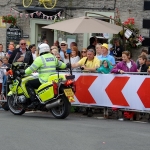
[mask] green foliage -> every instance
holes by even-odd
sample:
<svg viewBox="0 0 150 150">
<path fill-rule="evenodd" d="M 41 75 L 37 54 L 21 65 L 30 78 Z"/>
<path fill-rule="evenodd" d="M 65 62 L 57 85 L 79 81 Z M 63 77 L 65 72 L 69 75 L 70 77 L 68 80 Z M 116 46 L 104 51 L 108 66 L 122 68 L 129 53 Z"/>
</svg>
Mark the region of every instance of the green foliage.
<svg viewBox="0 0 150 150">
<path fill-rule="evenodd" d="M 3 15 L 2 20 L 4 23 L 8 23 L 14 25 L 16 24 L 17 20 L 17 18 L 11 15 L 6 15 L 8 16 L 4 16 Z"/>
<path fill-rule="evenodd" d="M 124 31 L 122 30 L 116 35 L 113 37 L 116 38 L 120 39 L 121 43 L 123 43 L 123 40 L 126 29 L 130 29 L 128 30 L 132 31 L 132 35 L 127 39 L 126 37 L 125 40 L 125 44 L 126 50 L 130 50 L 134 48 L 138 48 L 141 47 L 142 44 L 140 40 L 139 42 L 139 29 L 135 26 L 135 22 L 134 18 L 128 18 L 125 22 L 124 20 L 123 24 L 120 18 L 120 15 L 118 10 L 117 8 L 115 14 L 116 12 L 116 14 L 114 18 L 114 20 L 115 24 L 120 26 L 124 26 L 125 30 Z M 113 43 L 113 38 L 111 41 L 112 45 Z"/>
</svg>

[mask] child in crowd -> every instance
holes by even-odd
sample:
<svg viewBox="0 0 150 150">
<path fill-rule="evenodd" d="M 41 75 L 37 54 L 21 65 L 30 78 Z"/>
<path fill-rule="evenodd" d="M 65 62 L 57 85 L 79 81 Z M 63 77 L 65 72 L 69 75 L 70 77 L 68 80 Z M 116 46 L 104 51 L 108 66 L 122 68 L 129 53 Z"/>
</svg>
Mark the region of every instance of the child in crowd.
<svg viewBox="0 0 150 150">
<path fill-rule="evenodd" d="M 109 74 L 113 68 L 113 67 L 107 59 L 103 59 L 102 64 L 100 67 L 100 68 L 97 69 L 98 72 L 105 74 Z M 104 118 L 107 119 L 109 118 L 108 111 L 108 107 L 104 107 Z"/>
<path fill-rule="evenodd" d="M 6 67 L 11 68 L 11 66 L 8 62 L 8 59 L 9 58 L 5 57 L 2 59 L 3 63 L 3 67 Z"/>
<path fill-rule="evenodd" d="M 55 48 L 51 50 L 51 54 L 55 55 L 55 53 L 59 53 L 58 50 L 59 49 L 55 49 Z"/>
<path fill-rule="evenodd" d="M 0 92 L 1 94 L 2 90 L 3 78 L 6 72 L 6 69 L 3 68 L 3 63 L 1 59 L 0 60 Z M 1 99 L 1 95 L 0 94 L 0 99 Z"/>
<path fill-rule="evenodd" d="M 140 55 L 146 55 L 144 56 L 148 57 L 148 50 L 143 48 Z M 138 68 L 140 66 L 138 58 L 136 62 L 137 66 Z"/>
<path fill-rule="evenodd" d="M 6 68 L 11 68 L 11 66 L 8 62 L 8 58 L 6 57 L 5 56 L 2 60 L 3 64 L 2 63 L 2 68 L 4 68 L 3 82 L 2 85 L 2 93 L 7 94 L 5 93 L 6 91 L 6 87 L 5 89 L 7 77 L 5 74 L 6 70 Z"/>
<path fill-rule="evenodd" d="M 146 55 L 140 55 L 138 58 L 139 66 L 137 67 L 137 71 L 140 72 L 147 72 L 148 68 L 148 66 L 146 64 L 147 59 Z"/>
<path fill-rule="evenodd" d="M 14 50 L 14 45 L 13 44 L 9 44 L 8 49 L 8 53 L 7 51 L 6 57 L 10 58 L 10 57 Z"/>
<path fill-rule="evenodd" d="M 97 69 L 98 72 L 105 74 L 109 74 L 113 68 L 113 67 L 107 59 L 103 59 L 102 64 L 100 67 L 100 68 Z"/>
<path fill-rule="evenodd" d="M 0 44 L 0 58 L 1 60 L 4 56 L 5 58 L 5 53 L 3 51 L 3 46 L 4 45 Z"/>
</svg>

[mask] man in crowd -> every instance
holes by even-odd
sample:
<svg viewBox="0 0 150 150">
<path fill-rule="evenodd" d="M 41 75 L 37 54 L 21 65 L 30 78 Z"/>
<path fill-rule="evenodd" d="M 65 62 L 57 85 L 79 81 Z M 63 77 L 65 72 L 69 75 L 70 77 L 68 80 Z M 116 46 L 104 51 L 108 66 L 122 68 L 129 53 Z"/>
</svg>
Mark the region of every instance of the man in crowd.
<svg viewBox="0 0 150 150">
<path fill-rule="evenodd" d="M 26 42 L 23 38 L 22 41 L 21 39 L 19 43 L 20 47 L 19 48 L 14 50 L 11 55 L 9 59 L 9 63 L 12 64 L 15 58 L 15 61 L 20 62 L 25 62 L 29 64 L 29 65 L 32 64 L 33 60 L 32 54 L 31 53 L 26 47 Z"/>
<path fill-rule="evenodd" d="M 98 59 L 95 55 L 95 51 L 92 49 L 88 49 L 87 52 L 87 57 L 83 57 L 81 60 L 74 64 L 72 64 L 72 68 L 82 67 L 81 68 L 82 70 L 91 71 L 96 71 L 96 69 L 100 67 L 100 60 L 98 60 Z"/>
<path fill-rule="evenodd" d="M 110 50 L 111 51 L 110 54 L 112 54 L 115 58 L 116 61 L 121 61 L 122 60 L 122 56 L 123 48 L 120 44 L 119 39 L 115 39 L 114 41 L 114 45 L 113 46 Z"/>
<path fill-rule="evenodd" d="M 59 50 L 60 48 L 59 42 L 60 41 L 56 40 L 53 45 L 53 46 L 57 46 Z"/>
<path fill-rule="evenodd" d="M 91 37 L 90 40 L 90 45 L 86 48 L 89 49 L 94 49 L 95 53 L 96 51 L 95 47 L 97 43 L 96 41 L 96 38 L 95 37 Z"/>
<path fill-rule="evenodd" d="M 66 51 L 68 46 L 67 45 L 66 41 L 62 41 L 60 44 L 60 49 L 61 47 L 59 54 L 60 52 L 61 60 L 64 61 L 64 54 Z"/>
<path fill-rule="evenodd" d="M 108 54 L 108 44 L 104 43 L 101 47 L 101 51 L 102 55 L 98 56 L 98 59 L 102 61 L 103 59 L 107 59 L 112 65 L 115 65 L 115 61 L 114 57 Z"/>
<path fill-rule="evenodd" d="M 87 52 L 87 57 L 83 57 L 81 60 L 74 64 L 72 64 L 72 68 L 82 67 L 81 68 L 82 70 L 91 71 L 93 72 L 97 70 L 96 69 L 100 67 L 100 60 L 98 60 L 98 59 L 95 55 L 95 51 L 92 49 L 88 49 Z M 92 116 L 92 110 L 90 108 L 86 108 L 85 112 L 83 114 L 85 115 Z M 82 89 L 83 91 L 84 94 L 84 89 Z"/>
</svg>

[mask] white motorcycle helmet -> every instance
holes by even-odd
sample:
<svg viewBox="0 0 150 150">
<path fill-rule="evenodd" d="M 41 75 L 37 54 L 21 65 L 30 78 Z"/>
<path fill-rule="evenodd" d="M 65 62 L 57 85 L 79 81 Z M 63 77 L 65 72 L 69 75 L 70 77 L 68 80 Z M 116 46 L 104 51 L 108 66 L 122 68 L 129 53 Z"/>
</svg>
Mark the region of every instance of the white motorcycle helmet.
<svg viewBox="0 0 150 150">
<path fill-rule="evenodd" d="M 40 45 L 39 48 L 39 52 L 40 56 L 41 54 L 46 52 L 50 52 L 50 48 L 48 44 L 44 43 Z"/>
</svg>

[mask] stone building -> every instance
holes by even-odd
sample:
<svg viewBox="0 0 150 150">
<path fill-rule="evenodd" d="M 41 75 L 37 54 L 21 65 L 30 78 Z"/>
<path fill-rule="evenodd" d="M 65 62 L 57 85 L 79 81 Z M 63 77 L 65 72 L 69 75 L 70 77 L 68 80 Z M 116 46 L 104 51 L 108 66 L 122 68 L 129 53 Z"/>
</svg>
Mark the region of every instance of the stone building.
<svg viewBox="0 0 150 150">
<path fill-rule="evenodd" d="M 77 17 L 84 16 L 85 12 L 87 11 L 94 12 L 110 17 L 110 16 L 114 17 L 115 13 L 115 9 L 118 8 L 120 15 L 120 17 L 123 21 L 130 17 L 131 17 L 135 18 L 135 22 L 137 26 L 140 30 L 141 35 L 145 37 L 149 37 L 149 29 L 143 28 L 143 19 L 147 20 L 146 21 L 150 20 L 150 1 L 148 0 L 93 0 L 58 0 L 55 8 L 50 10 L 47 10 L 41 7 L 37 7 L 38 1 L 36 0 L 34 1 L 31 7 L 26 8 L 22 7 L 22 1 L 18 0 L 0 0 L 0 16 L 6 15 L 10 14 L 10 9 L 11 8 L 12 8 L 20 13 L 27 14 L 31 15 L 30 14 L 37 11 L 41 11 L 44 14 L 48 16 L 55 16 L 59 11 L 63 12 L 61 16 L 62 17 L 64 17 L 68 19 Z M 67 36 L 75 40 L 78 44 L 80 51 L 82 47 L 86 47 L 89 43 L 89 39 L 92 34 L 85 34 L 71 35 L 67 33 L 63 34 L 65 33 L 50 30 L 42 29 L 41 27 L 46 25 L 49 24 L 53 23 L 53 20 L 49 19 L 44 19 L 34 18 L 30 17 L 26 18 L 24 14 L 24 17 L 18 19 L 17 25 L 20 27 L 23 32 L 23 35 L 29 35 L 28 41 L 33 44 L 34 43 L 37 45 L 41 37 L 42 36 L 46 36 L 44 37 L 48 39 L 50 46 L 56 40 L 60 38 L 61 41 L 61 39 L 66 40 Z M 0 39 L 1 39 L 0 43 L 4 44 L 5 47 L 6 43 L 6 30 L 9 26 L 10 25 L 6 25 L 6 27 L 1 27 L 0 30 Z M 94 16 L 92 17 L 106 19 L 98 15 L 96 16 L 89 13 L 88 14 L 90 16 Z M 136 50 L 134 50 L 134 53 L 139 52 Z M 13 13 L 14 16 L 14 12 L 11 12 L 12 15 Z M 110 38 L 113 35 L 109 35 Z M 146 47 L 149 44 L 145 44 Z"/>
</svg>

